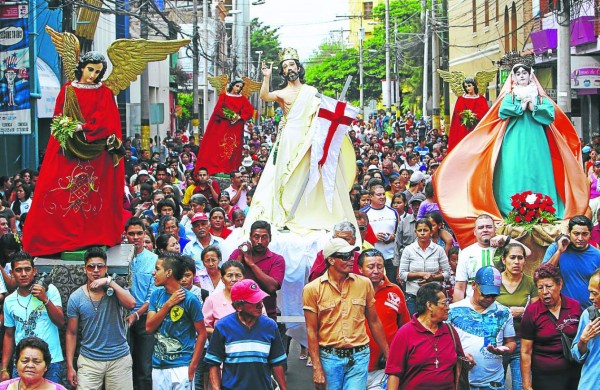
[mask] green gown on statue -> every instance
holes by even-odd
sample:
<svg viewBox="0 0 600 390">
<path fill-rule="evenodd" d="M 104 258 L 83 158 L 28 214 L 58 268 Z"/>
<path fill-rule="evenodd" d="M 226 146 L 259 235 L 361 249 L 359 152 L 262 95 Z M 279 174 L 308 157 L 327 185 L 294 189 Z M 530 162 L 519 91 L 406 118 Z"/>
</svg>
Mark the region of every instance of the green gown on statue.
<svg viewBox="0 0 600 390">
<path fill-rule="evenodd" d="M 555 114 L 553 104 L 546 98 L 542 98 L 542 102 L 534 107 L 534 111 L 527 110 L 523 112 L 520 101 L 510 93 L 504 96 L 499 111 L 499 118 L 509 120 L 494 171 L 493 187 L 495 200 L 503 216 L 507 215 L 512 209 L 510 197 L 517 193 L 529 190 L 549 196 L 554 200 L 557 217 L 562 218 L 564 211 L 564 203 L 559 197 L 554 178 L 550 151 L 544 126 L 551 124 L 554 120 Z"/>
</svg>

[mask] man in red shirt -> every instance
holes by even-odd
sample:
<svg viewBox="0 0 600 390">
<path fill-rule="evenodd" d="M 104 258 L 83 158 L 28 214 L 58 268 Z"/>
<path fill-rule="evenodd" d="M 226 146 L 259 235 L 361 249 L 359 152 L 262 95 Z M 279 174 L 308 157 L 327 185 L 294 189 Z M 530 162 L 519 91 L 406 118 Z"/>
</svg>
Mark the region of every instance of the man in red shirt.
<svg viewBox="0 0 600 390">
<path fill-rule="evenodd" d="M 250 232 L 250 240 L 240 245 L 230 256 L 229 260 L 236 260 L 241 262 L 245 266 L 244 278 L 254 280 L 262 290 L 269 294 L 263 301 L 268 316 L 276 321 L 277 319 L 277 303 L 276 305 L 277 292 L 281 287 L 285 274 L 285 261 L 282 256 L 271 251 L 268 247 L 271 240 L 271 225 L 265 221 L 256 221 L 251 225 Z"/>
<path fill-rule="evenodd" d="M 395 284 L 390 282 L 385 275 L 384 257 L 381 252 L 375 249 L 370 249 L 362 252 L 358 259 L 358 264 L 360 268 L 362 275 L 370 279 L 375 291 L 375 308 L 378 316 L 383 326 L 388 345 L 392 340 L 397 330 L 404 324 L 410 321 L 410 315 L 407 308 L 404 295 L 400 288 Z M 367 388 L 374 389 L 378 387 L 371 387 L 384 380 L 385 376 L 384 370 L 385 366 L 385 362 L 380 363 L 382 352 L 372 336 L 371 331 L 366 323 L 367 333 L 369 337 L 370 358 L 368 372 Z"/>
</svg>

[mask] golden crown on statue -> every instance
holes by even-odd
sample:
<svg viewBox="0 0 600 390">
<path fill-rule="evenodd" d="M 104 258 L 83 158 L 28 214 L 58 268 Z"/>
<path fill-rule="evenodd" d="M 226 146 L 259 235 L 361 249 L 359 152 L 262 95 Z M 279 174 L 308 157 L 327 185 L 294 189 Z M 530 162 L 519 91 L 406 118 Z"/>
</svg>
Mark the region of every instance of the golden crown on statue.
<svg viewBox="0 0 600 390">
<path fill-rule="evenodd" d="M 283 48 L 279 53 L 279 57 L 280 61 L 288 60 L 289 59 L 293 59 L 299 61 L 299 56 L 297 50 L 293 48 Z"/>
</svg>

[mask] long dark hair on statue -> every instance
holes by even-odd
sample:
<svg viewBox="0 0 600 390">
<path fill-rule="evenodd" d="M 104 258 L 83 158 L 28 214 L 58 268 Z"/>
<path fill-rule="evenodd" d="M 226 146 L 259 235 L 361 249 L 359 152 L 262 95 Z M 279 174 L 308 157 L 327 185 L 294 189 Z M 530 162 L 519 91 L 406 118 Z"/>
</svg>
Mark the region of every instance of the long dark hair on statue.
<svg viewBox="0 0 600 390">
<path fill-rule="evenodd" d="M 101 81 L 107 69 L 107 62 L 105 58 L 101 53 L 95 51 L 91 51 L 82 55 L 80 58 L 75 71 L 75 75 L 77 82 L 82 78 L 83 72 L 84 67 L 89 64 L 102 64 L 103 67 L 97 78 L 95 80 L 95 84 Z"/>
</svg>

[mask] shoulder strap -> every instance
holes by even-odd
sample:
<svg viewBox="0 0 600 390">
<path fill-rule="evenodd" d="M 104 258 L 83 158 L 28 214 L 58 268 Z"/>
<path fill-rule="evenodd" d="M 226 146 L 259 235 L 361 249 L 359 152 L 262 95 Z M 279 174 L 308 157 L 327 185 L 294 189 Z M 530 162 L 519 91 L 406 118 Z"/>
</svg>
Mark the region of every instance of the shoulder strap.
<svg viewBox="0 0 600 390">
<path fill-rule="evenodd" d="M 449 327 L 450 334 L 452 338 L 457 356 L 459 356 L 458 343 L 457 345 L 456 338 L 454 328 L 450 323 L 447 323 L 448 329 Z"/>
</svg>

